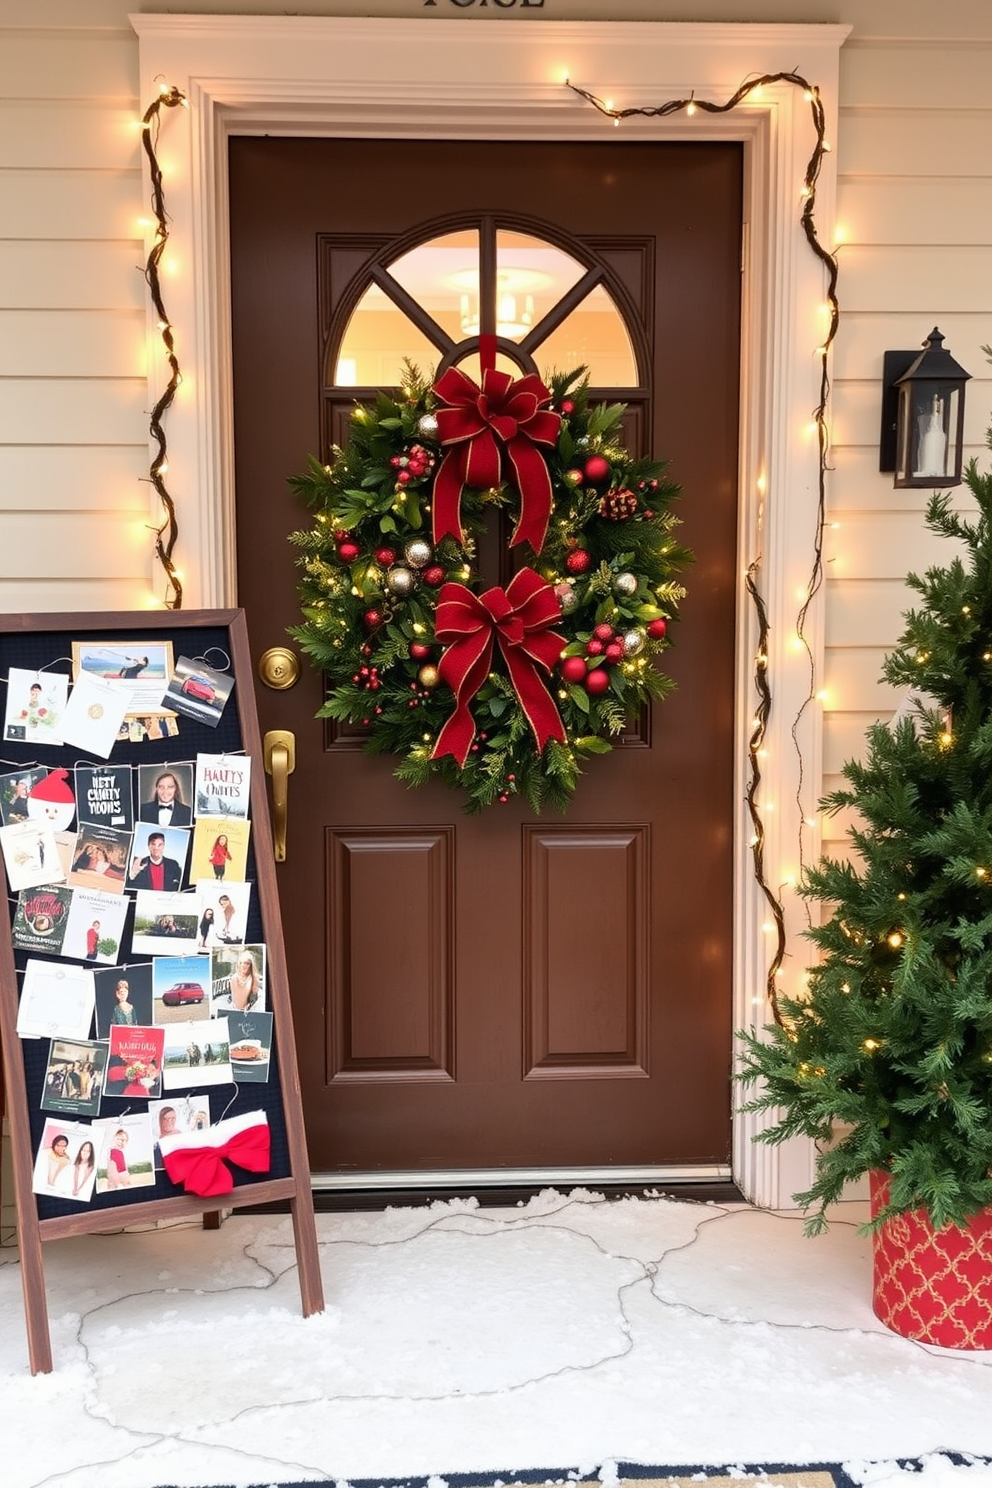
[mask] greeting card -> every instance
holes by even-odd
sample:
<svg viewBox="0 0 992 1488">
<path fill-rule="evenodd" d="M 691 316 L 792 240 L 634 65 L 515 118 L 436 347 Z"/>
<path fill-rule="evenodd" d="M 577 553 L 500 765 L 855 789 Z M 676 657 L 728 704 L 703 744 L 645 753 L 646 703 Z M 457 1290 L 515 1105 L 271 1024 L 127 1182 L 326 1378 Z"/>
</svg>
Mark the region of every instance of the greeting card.
<svg viewBox="0 0 992 1488">
<path fill-rule="evenodd" d="M 116 689 L 113 685 L 88 672 L 81 672 L 75 681 L 63 716 L 63 740 L 101 759 L 108 759 L 125 716 L 130 694 Z"/>
<path fill-rule="evenodd" d="M 249 794 L 251 761 L 247 755 L 224 755 L 198 754 L 196 758 L 195 787 L 195 813 L 199 816 L 248 818 L 250 812 Z"/>
<path fill-rule="evenodd" d="M 0 842 L 11 890 L 16 892 L 43 884 L 63 881 L 65 877 L 53 830 L 49 825 L 25 819 L 0 828 Z"/>
<path fill-rule="evenodd" d="M 50 1046 L 48 1062 L 40 1105 L 40 1109 L 77 1115 L 92 1116 L 98 1113 L 107 1063 L 107 1045 L 101 1042 L 53 1039 Z"/>
<path fill-rule="evenodd" d="M 64 885 L 50 885 L 21 891 L 18 895 L 12 927 L 13 946 L 17 949 L 42 953 L 52 956 L 60 956 L 73 891 Z"/>
<path fill-rule="evenodd" d="M 132 782 L 133 776 L 130 765 L 108 765 L 101 766 L 75 766 L 77 815 L 80 826 L 88 824 L 112 827 L 125 830 L 132 829 L 134 822 Z"/>
<path fill-rule="evenodd" d="M 18 1035 L 23 1038 L 56 1037 L 87 1039 L 90 1033 L 95 1002 L 95 990 L 92 970 L 66 962 L 28 959 L 24 971 L 16 1025 Z"/>
<path fill-rule="evenodd" d="M 64 742 L 64 715 L 66 707 L 69 679 L 68 675 L 10 667 L 8 675 L 8 687 L 4 726 L 4 739 L 12 742 L 60 745 Z"/>
<path fill-rule="evenodd" d="M 109 1031 L 109 1054 L 105 1090 L 108 1097 L 147 1099 L 160 1097 L 162 1093 L 162 1073 L 165 1030 L 159 1027 L 139 1027 L 112 1025 Z"/>
</svg>

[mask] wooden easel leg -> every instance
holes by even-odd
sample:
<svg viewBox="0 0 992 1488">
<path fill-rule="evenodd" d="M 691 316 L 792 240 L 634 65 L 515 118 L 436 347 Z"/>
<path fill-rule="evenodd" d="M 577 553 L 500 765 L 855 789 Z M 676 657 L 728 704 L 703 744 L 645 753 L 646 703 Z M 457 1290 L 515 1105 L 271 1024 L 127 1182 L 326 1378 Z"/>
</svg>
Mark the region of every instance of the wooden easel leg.
<svg viewBox="0 0 992 1488">
<path fill-rule="evenodd" d="M 220 1211 L 205 1211 L 202 1216 L 202 1228 L 205 1230 L 220 1230 L 222 1222 L 222 1215 Z"/>
<path fill-rule="evenodd" d="M 25 1205 L 21 1204 L 18 1210 L 18 1240 L 30 1368 L 32 1374 L 52 1372 L 53 1365 L 40 1234 L 34 1209 L 27 1215 Z"/>
<path fill-rule="evenodd" d="M 296 1196 L 290 1200 L 303 1315 L 308 1316 L 323 1312 L 325 1307 L 319 1261 L 319 1252 L 316 1239 L 313 1197 L 309 1182 L 298 1183 Z"/>
</svg>

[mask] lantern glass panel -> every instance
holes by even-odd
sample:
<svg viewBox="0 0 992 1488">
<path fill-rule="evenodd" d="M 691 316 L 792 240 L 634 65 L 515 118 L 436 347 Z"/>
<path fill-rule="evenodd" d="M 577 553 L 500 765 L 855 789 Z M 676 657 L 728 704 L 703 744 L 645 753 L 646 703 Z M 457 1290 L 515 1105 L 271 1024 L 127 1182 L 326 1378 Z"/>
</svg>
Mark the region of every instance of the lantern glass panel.
<svg viewBox="0 0 992 1488">
<path fill-rule="evenodd" d="M 903 383 L 899 389 L 898 442 L 895 485 L 932 487 L 942 483 L 955 484 L 959 481 L 961 390 L 958 385 L 925 381 Z"/>
</svg>

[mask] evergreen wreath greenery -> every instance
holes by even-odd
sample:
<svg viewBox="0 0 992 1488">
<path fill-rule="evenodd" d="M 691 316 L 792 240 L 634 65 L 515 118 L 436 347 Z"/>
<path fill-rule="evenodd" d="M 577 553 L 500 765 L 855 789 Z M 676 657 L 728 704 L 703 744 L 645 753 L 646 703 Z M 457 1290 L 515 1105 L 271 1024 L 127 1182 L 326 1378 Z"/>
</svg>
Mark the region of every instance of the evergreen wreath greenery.
<svg viewBox="0 0 992 1488">
<path fill-rule="evenodd" d="M 477 561 L 480 538 L 502 508 L 516 509 L 517 488 L 505 478 L 490 489 L 464 488 L 461 503 L 462 544 L 450 535 L 433 544 L 430 514 L 433 486 L 442 459 L 432 382 L 407 362 L 399 397 L 381 392 L 372 403 L 355 405 L 345 448 L 334 448 L 329 466 L 311 456 L 308 471 L 288 482 L 316 515 L 312 527 L 291 534 L 298 551 L 303 622 L 290 632 L 327 679 L 327 699 L 318 715 L 365 727 L 367 752 L 398 754 L 397 777 L 414 787 L 436 778 L 464 791 L 470 813 L 521 794 L 536 813 L 547 804 L 564 810 L 587 760 L 606 752 L 641 706 L 670 692 L 675 684 L 653 663 L 670 642 L 668 631 L 685 591 L 676 579 L 693 555 L 676 541 L 677 519 L 670 508 L 680 488 L 665 477 L 663 462 L 631 459 L 620 442 L 624 405 L 590 404 L 585 370 L 549 377 L 550 408 L 561 420 L 556 443 L 543 451 L 554 502 L 543 548 L 529 560 L 541 579 L 552 585 L 560 610 L 552 630 L 563 638 L 562 658 L 544 679 L 564 726 L 565 740 L 549 739 L 541 750 L 497 647 L 492 666 L 470 705 L 476 735 L 463 767 L 450 755 L 432 759 L 432 750 L 455 705 L 454 693 L 437 676 L 443 647 L 435 641 L 435 613 L 442 585 L 457 583 L 479 592 Z"/>
<path fill-rule="evenodd" d="M 976 522 L 953 511 L 947 493 L 933 494 L 925 518 L 931 531 L 963 543 L 964 557 L 906 579 L 923 603 L 905 614 L 905 630 L 883 666 L 885 681 L 910 691 L 906 716 L 869 728 L 865 758 L 843 767 L 848 788 L 835 791 L 820 804 L 828 812 L 855 810 L 860 822 L 848 831 L 857 861 L 823 860 L 803 878 L 802 893 L 829 907 L 829 918 L 806 933 L 821 953 L 803 999 L 780 999 L 783 1025 L 743 1034 L 743 1082 L 761 1086 L 745 1110 L 775 1110 L 778 1122 L 758 1137 L 771 1144 L 799 1134 L 818 1141 L 815 1182 L 795 1199 L 804 1207 L 819 1206 L 806 1225 L 811 1234 L 824 1228 L 826 1207 L 839 1199 L 846 1184 L 876 1169 L 889 1177 L 889 1203 L 872 1223 L 921 1207 L 936 1231 L 992 1205 L 992 474 L 981 475 L 972 459 L 965 478 L 979 509 Z"/>
</svg>

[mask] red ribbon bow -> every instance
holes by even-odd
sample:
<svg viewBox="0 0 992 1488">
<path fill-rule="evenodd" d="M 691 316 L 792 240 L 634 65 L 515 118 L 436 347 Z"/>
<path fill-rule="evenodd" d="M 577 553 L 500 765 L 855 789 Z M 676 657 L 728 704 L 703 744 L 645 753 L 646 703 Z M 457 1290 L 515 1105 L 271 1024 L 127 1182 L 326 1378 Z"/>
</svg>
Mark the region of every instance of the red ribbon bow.
<svg viewBox="0 0 992 1488">
<path fill-rule="evenodd" d="M 182 1146 L 162 1153 L 165 1170 L 172 1182 L 183 1185 L 188 1192 L 203 1196 L 221 1195 L 233 1191 L 233 1177 L 225 1159 L 251 1172 L 268 1172 L 270 1164 L 270 1131 L 267 1124 L 256 1124 L 240 1131 L 218 1145 Z"/>
<path fill-rule="evenodd" d="M 550 628 L 561 616 L 560 604 L 551 586 L 530 568 L 522 568 L 505 589 L 494 587 L 477 596 L 462 584 L 446 583 L 440 591 L 436 614 L 435 639 L 448 644 L 438 666 L 440 677 L 454 691 L 457 705 L 441 731 L 431 756 L 435 759 L 451 753 L 463 769 L 476 731 L 470 704 L 490 671 L 494 645 L 497 640 L 517 696 L 533 731 L 539 753 L 550 738 L 564 743 L 567 737 L 559 713 L 536 668 L 550 672 L 560 656 L 564 639 Z"/>
<path fill-rule="evenodd" d="M 520 497 L 520 512 L 510 546 L 527 540 L 536 554 L 542 550 L 553 505 L 553 493 L 548 465 L 538 445 L 555 446 L 562 418 L 545 407 L 552 395 L 535 373 L 516 379 L 494 368 L 495 343 L 483 336 L 481 348 L 483 371 L 481 388 L 458 367 L 449 367 L 432 389 L 436 396 L 451 406 L 435 409 L 441 445 L 449 447 L 436 476 L 433 497 L 433 537 L 435 545 L 449 534 L 462 544 L 460 503 L 463 487 L 491 488 L 500 484 L 502 467 L 501 444 L 511 466 Z"/>
</svg>

